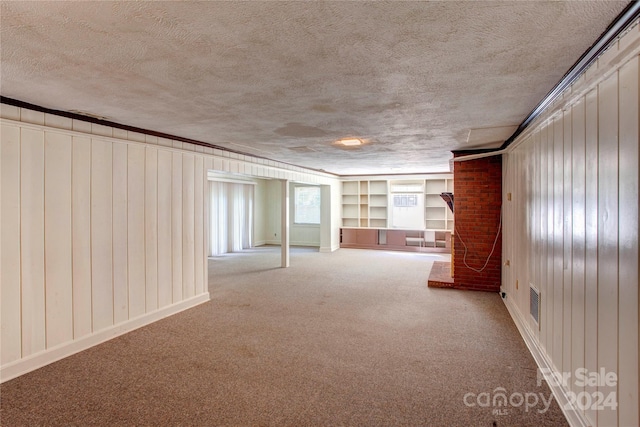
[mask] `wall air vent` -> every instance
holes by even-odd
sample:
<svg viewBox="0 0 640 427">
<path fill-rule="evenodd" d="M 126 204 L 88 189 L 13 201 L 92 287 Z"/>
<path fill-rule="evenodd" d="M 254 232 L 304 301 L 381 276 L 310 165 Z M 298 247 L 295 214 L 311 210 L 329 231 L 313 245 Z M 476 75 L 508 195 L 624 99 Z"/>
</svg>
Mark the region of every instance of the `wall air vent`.
<svg viewBox="0 0 640 427">
<path fill-rule="evenodd" d="M 540 291 L 532 284 L 530 284 L 530 312 L 531 316 L 537 325 L 539 326 L 540 304 Z"/>
</svg>

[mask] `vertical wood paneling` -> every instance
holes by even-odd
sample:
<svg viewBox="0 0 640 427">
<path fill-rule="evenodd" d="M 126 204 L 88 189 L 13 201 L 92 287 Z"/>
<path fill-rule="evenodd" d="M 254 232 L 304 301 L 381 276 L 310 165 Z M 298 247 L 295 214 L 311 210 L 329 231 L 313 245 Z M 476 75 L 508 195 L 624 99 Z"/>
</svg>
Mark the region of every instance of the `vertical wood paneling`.
<svg viewBox="0 0 640 427">
<path fill-rule="evenodd" d="M 36 353 L 45 349 L 46 334 L 45 327 L 45 284 L 44 233 L 44 132 L 23 128 L 21 132 L 20 184 L 21 198 L 21 219 L 22 299 L 22 357 Z"/>
<path fill-rule="evenodd" d="M 517 300 L 515 285 L 516 269 L 517 267 L 515 263 L 510 263 L 510 265 L 502 270 L 503 288 L 510 293 L 513 298 Z M 503 213 L 505 220 L 505 227 L 503 231 L 505 235 L 512 236 L 508 229 L 510 225 L 516 222 L 515 209 L 515 205 L 512 198 L 512 203 L 503 203 Z M 503 161 L 503 176 L 515 176 L 512 170 L 516 164 L 515 157 L 510 157 L 507 161 Z M 507 260 L 515 260 L 515 255 L 514 251 L 515 245 L 509 244 L 505 244 L 506 240 L 502 244 L 503 250 L 503 257 Z M 515 179 L 509 180 L 509 184 L 503 186 L 503 199 L 507 198 L 509 193 L 516 194 L 515 183 Z"/>
<path fill-rule="evenodd" d="M 585 368 L 590 372 L 596 372 L 598 368 L 598 322 L 598 284 L 597 280 L 598 264 L 597 258 L 598 244 L 598 121 L 598 99 L 597 90 L 592 90 L 585 96 L 585 170 L 587 171 L 585 179 L 585 325 L 585 330 L 589 332 L 585 336 Z M 589 408 L 584 412 L 587 417 L 594 425 L 597 421 L 597 412 Z M 591 395 L 597 391 L 596 387 L 586 385 L 585 392 Z"/>
<path fill-rule="evenodd" d="M 128 272 L 129 306 L 129 317 L 134 318 L 144 314 L 146 305 L 145 258 L 145 148 L 135 145 L 128 145 Z"/>
<path fill-rule="evenodd" d="M 158 171 L 158 152 L 156 148 L 147 147 L 145 150 L 146 155 L 145 166 L 145 238 L 146 284 L 146 313 L 158 309 L 158 218 L 157 205 L 158 191 L 157 187 Z"/>
<path fill-rule="evenodd" d="M 22 107 L 21 112 L 21 120 L 24 122 L 30 123 L 38 125 L 44 125 L 45 120 L 45 116 L 43 112 L 26 109 Z"/>
<path fill-rule="evenodd" d="M 549 236 L 548 228 L 549 224 L 548 212 L 549 188 L 548 180 L 550 176 L 549 167 L 549 156 L 547 128 L 545 125 L 540 131 L 541 159 L 541 186 L 540 205 L 541 203 L 540 232 L 541 245 L 540 254 L 540 287 L 542 304 L 541 311 L 541 339 L 544 344 L 545 349 L 549 355 L 552 347 L 552 328 L 550 328 L 552 317 L 553 309 L 551 294 L 552 284 L 549 280 L 548 256 Z"/>
<path fill-rule="evenodd" d="M 564 189 L 563 159 L 564 147 L 563 139 L 564 133 L 563 129 L 562 116 L 558 114 L 553 121 L 553 173 L 554 177 L 553 188 L 553 290 L 554 308 L 553 323 L 558 326 L 554 328 L 553 343 L 553 359 L 557 368 L 563 370 L 563 330 L 562 326 L 563 318 L 563 309 L 564 305 L 563 300 L 564 291 L 563 282 L 564 275 L 563 268 L 563 256 L 564 252 L 563 239 L 564 235 L 562 227 L 564 223 L 563 208 L 564 199 L 563 195 Z"/>
<path fill-rule="evenodd" d="M 91 133 L 96 135 L 109 136 L 109 137 L 113 136 L 113 128 L 109 126 L 102 125 L 94 123 L 92 123 L 91 126 Z"/>
<path fill-rule="evenodd" d="M 72 119 L 72 129 L 77 132 L 80 132 L 85 133 L 90 135 L 91 133 L 91 124 L 92 123 L 81 120 L 76 119 Z M 23 111 L 27 111 L 29 110 L 23 109 Z"/>
<path fill-rule="evenodd" d="M 233 173 L 240 173 L 240 166 L 241 168 L 240 162 L 236 161 L 231 161 L 230 164 L 230 171 Z"/>
<path fill-rule="evenodd" d="M 171 201 L 172 155 L 169 151 L 159 150 L 158 155 L 158 265 L 158 303 L 160 308 L 170 305 L 172 302 L 172 254 L 171 231 L 171 214 L 172 210 Z"/>
<path fill-rule="evenodd" d="M 45 140 L 45 244 L 46 312 L 45 318 L 47 335 L 46 340 L 47 347 L 52 347 L 73 339 L 72 259 L 71 190 L 72 136 L 56 133 L 45 133 Z"/>
<path fill-rule="evenodd" d="M 0 104 L 0 117 L 12 120 L 20 121 L 21 113 L 21 108 L 19 107 L 6 104 Z"/>
<path fill-rule="evenodd" d="M 532 201 L 534 214 L 533 219 L 533 233 L 532 237 L 533 241 L 532 268 L 532 281 L 541 292 L 543 291 L 541 284 L 541 259 L 540 255 L 542 250 L 541 225 L 541 156 L 540 131 L 533 132 L 531 143 L 533 146 L 533 160 L 534 164 L 533 189 L 533 193 L 529 196 Z M 541 322 L 536 330 L 539 341 L 546 332 L 546 326 Z M 543 317 L 541 312 L 540 321 Z"/>
<path fill-rule="evenodd" d="M 571 338 L 571 372 L 585 366 L 584 356 L 585 346 L 584 314 L 585 298 L 584 282 L 585 262 L 585 136 L 585 104 L 582 98 L 572 109 L 572 121 L 571 180 L 572 184 L 571 191 L 572 215 L 571 226 L 567 240 L 571 238 L 572 246 L 571 269 L 572 278 L 565 278 L 571 285 L 571 293 L 564 297 L 570 299 L 572 305 L 571 312 L 571 330 L 567 333 Z M 575 380 L 572 384 L 574 392 L 578 393 L 583 391 L 583 387 L 578 388 Z"/>
<path fill-rule="evenodd" d="M 207 292 L 209 284 L 208 277 L 208 256 L 210 252 L 210 232 L 211 212 L 210 183 L 207 179 L 204 184 L 204 208 L 205 212 L 204 221 L 205 258 L 204 279 L 204 291 Z M 213 169 L 213 158 L 209 156 L 205 158 L 205 180 L 207 176 L 207 171 Z"/>
<path fill-rule="evenodd" d="M 173 303 L 183 300 L 183 266 L 182 229 L 183 195 L 182 193 L 183 161 L 181 153 L 173 153 L 172 162 L 172 210 L 171 214 L 172 230 L 172 287 Z"/>
<path fill-rule="evenodd" d="M 639 59 L 637 56 L 620 69 L 619 78 L 619 166 L 619 196 L 620 200 L 618 216 L 619 220 L 619 310 L 618 314 L 619 336 L 618 369 L 619 425 L 637 425 L 640 419 L 638 399 L 640 375 L 638 363 L 639 331 L 638 309 L 640 304 L 638 292 L 638 263 L 639 259 L 638 246 L 639 233 L 638 228 L 639 214 L 638 210 L 639 190 L 639 154 L 638 142 L 640 138 L 638 119 L 640 115 L 639 106 Z"/>
<path fill-rule="evenodd" d="M 204 162 L 205 176 L 208 176 L 206 175 L 208 171 L 209 170 L 213 169 L 213 157 L 209 156 L 205 156 L 204 158 Z"/>
<path fill-rule="evenodd" d="M 158 144 L 162 146 L 168 147 L 172 147 L 172 141 L 169 139 L 161 137 L 158 137 Z"/>
<path fill-rule="evenodd" d="M 47 127 L 51 127 L 55 128 L 72 130 L 72 119 L 70 118 L 55 115 L 46 113 L 44 115 L 44 122 Z M 4 105 L 1 107 L 4 108 Z"/>
<path fill-rule="evenodd" d="M 526 202 L 528 189 L 525 184 L 531 179 L 531 175 L 530 165 L 523 150 L 516 156 L 514 164 L 511 170 L 514 182 L 514 192 L 512 195 L 512 201 L 514 213 L 514 221 L 521 224 L 521 231 L 524 238 L 519 241 L 514 241 L 513 259 L 520 260 L 516 265 L 516 277 L 513 279 L 518 281 L 518 288 L 516 289 L 518 304 L 522 304 L 525 297 L 528 284 L 530 280 L 530 261 L 527 256 L 528 248 L 524 243 L 531 235 L 531 220 L 532 218 L 531 205 Z M 533 324 L 529 319 L 529 327 Z"/>
<path fill-rule="evenodd" d="M 91 139 L 73 136 L 72 178 L 72 222 L 73 234 L 72 239 L 73 261 L 73 306 L 74 338 L 78 339 L 92 332 L 91 295 L 91 166 Z"/>
<path fill-rule="evenodd" d="M 548 169 L 547 192 L 547 241 L 547 300 L 546 298 L 548 316 L 547 320 L 551 326 L 554 324 L 555 303 L 554 294 L 554 203 L 554 156 L 553 133 L 553 123 L 551 120 L 547 127 L 547 165 Z M 554 338 L 554 327 L 549 329 L 547 353 L 553 361 L 555 339 Z"/>
<path fill-rule="evenodd" d="M 21 261 L 20 230 L 21 226 L 20 213 L 20 129 L 15 127 L 2 126 L 0 150 L 1 172 L 0 226 L 1 240 L 0 277 L 2 285 L 0 299 L 1 327 L 0 363 L 4 364 L 20 359 L 22 350 L 21 339 L 21 281 L 20 277 Z"/>
<path fill-rule="evenodd" d="M 204 161 L 202 156 L 196 156 L 195 161 L 194 201 L 194 240 L 195 248 L 194 252 L 195 260 L 195 294 L 201 294 L 204 290 L 204 275 L 206 255 L 204 247 L 204 208 L 203 204 L 204 200 L 204 185 L 206 177 L 204 170 Z"/>
<path fill-rule="evenodd" d="M 535 174 L 534 159 L 532 155 L 533 145 L 530 143 L 525 145 L 526 152 L 522 153 L 526 173 L 521 176 L 521 182 L 519 186 L 519 191 L 520 197 L 525 199 L 526 203 L 521 203 L 522 211 L 525 218 L 523 218 L 527 228 L 527 238 L 518 240 L 518 244 L 526 261 L 526 269 L 524 273 L 520 294 L 521 304 L 525 304 L 528 299 L 527 295 L 530 283 L 534 281 L 533 274 L 535 260 L 533 259 L 534 249 L 527 244 L 527 242 L 533 242 L 535 233 L 535 206 L 531 192 L 533 189 L 529 184 L 533 182 Z M 535 327 L 532 329 L 537 338 L 539 335 L 539 328 Z M 532 319 L 530 319 L 531 326 L 536 326 Z"/>
<path fill-rule="evenodd" d="M 505 208 L 505 241 L 513 248 L 504 250 L 512 258 L 513 277 L 505 273 L 505 280 L 532 277 L 543 293 L 539 344 L 548 360 L 558 372 L 570 374 L 566 392 L 573 391 L 578 397 L 578 405 L 588 406 L 582 413 L 585 423 L 596 426 L 638 425 L 640 417 L 637 401 L 640 387 L 638 359 L 639 334 L 638 249 L 638 207 L 640 180 L 639 172 L 640 58 L 635 58 L 599 83 L 596 88 L 573 100 L 570 108 L 557 104 L 547 119 L 508 155 L 505 187 L 525 196 L 525 201 L 514 195 L 515 206 Z M 581 367 L 592 375 L 600 370 L 617 374 L 617 386 L 582 386 L 575 375 Z M 605 397 L 614 392 L 620 406 L 616 409 L 587 405 L 586 396 L 594 403 L 598 398 L 597 391 Z M 528 312 L 528 298 L 517 292 L 512 300 L 523 314 Z M 532 334 L 536 335 L 535 324 L 529 324 Z M 533 228 L 528 225 L 528 217 L 533 218 Z M 531 268 L 524 267 L 530 261 L 535 263 Z"/>
<path fill-rule="evenodd" d="M 129 316 L 128 292 L 128 203 L 127 199 L 128 187 L 127 179 L 128 175 L 128 149 L 126 144 L 113 144 L 113 267 L 113 290 L 114 312 L 114 323 L 119 323 L 127 320 Z"/>
<path fill-rule="evenodd" d="M 518 154 L 517 167 L 518 174 L 516 178 L 517 185 L 516 190 L 516 208 L 518 221 L 521 225 L 525 238 L 515 242 L 516 252 L 516 259 L 521 260 L 518 264 L 519 268 L 518 277 L 519 286 L 518 287 L 518 299 L 522 305 L 525 300 L 527 287 L 530 280 L 529 275 L 529 268 L 530 260 L 528 256 L 529 248 L 524 244 L 531 235 L 531 231 L 530 227 L 531 217 L 530 205 L 527 201 L 527 189 L 525 185 L 531 178 L 530 165 L 526 156 L 526 148 Z"/>
<path fill-rule="evenodd" d="M 598 349 L 598 366 L 603 368 L 608 372 L 617 372 L 618 324 L 617 314 L 618 306 L 618 192 L 618 79 L 617 73 L 608 78 L 599 85 L 598 120 L 598 139 L 599 143 L 598 156 L 598 217 Z M 617 421 L 617 411 L 606 408 L 598 412 L 598 425 L 615 425 Z"/>
<path fill-rule="evenodd" d="M 117 139 L 123 140 L 127 140 L 128 138 L 128 131 L 123 129 L 116 128 L 112 128 L 113 137 Z"/>
<path fill-rule="evenodd" d="M 514 242 L 513 258 L 520 260 L 516 265 L 516 273 L 514 280 L 518 280 L 517 299 L 521 304 L 524 297 L 524 291 L 528 282 L 528 261 L 525 254 L 526 248 L 522 243 L 529 235 L 530 231 L 527 217 L 529 208 L 526 202 L 525 190 L 523 184 L 528 178 L 528 167 L 524 158 L 522 151 L 516 157 L 515 167 L 511 170 L 515 173 L 514 180 L 514 193 L 511 200 L 515 201 L 514 206 L 514 215 L 515 221 L 521 225 L 521 232 L 525 238 Z"/>
<path fill-rule="evenodd" d="M 183 296 L 185 299 L 191 297 L 195 294 L 195 277 L 194 273 L 195 265 L 195 253 L 194 232 L 195 228 L 194 213 L 194 189 L 195 167 L 194 156 L 190 155 L 183 155 L 183 201 L 182 205 L 183 213 L 182 219 L 183 257 Z"/>
<path fill-rule="evenodd" d="M 112 143 L 100 140 L 92 140 L 91 171 L 91 241 L 92 279 L 92 304 L 93 330 L 97 331 L 113 325 L 113 278 L 112 217 Z"/>
<path fill-rule="evenodd" d="M 571 267 L 572 245 L 572 131 L 572 118 L 571 109 L 567 109 L 563 113 L 562 119 L 564 132 L 563 137 L 563 223 L 562 227 L 563 233 L 563 253 L 562 257 L 563 279 L 563 353 L 562 368 L 564 372 L 571 372 L 572 365 L 571 364 L 572 324 L 571 320 L 572 306 L 572 271 Z"/>
<path fill-rule="evenodd" d="M 0 223 L 2 235 L 1 305 L 2 339 L 0 362 L 4 365 L 15 362 L 9 369 L 31 369 L 34 365 L 77 349 L 110 336 L 110 329 L 117 324 L 127 329 L 127 320 L 136 320 L 132 325 L 146 321 L 140 317 L 161 307 L 172 311 L 171 305 L 208 291 L 207 261 L 209 197 L 205 171 L 213 166 L 213 158 L 196 153 L 186 154 L 157 150 L 163 146 L 144 146 L 121 139 L 128 136 L 141 137 L 120 131 L 110 139 L 112 128 L 93 127 L 94 131 L 104 135 L 78 135 L 92 130 L 91 124 L 73 120 L 73 133 L 67 133 L 63 128 L 47 130 L 30 125 L 24 128 L 2 123 Z M 62 122 L 49 115 L 47 122 L 56 126 Z M 39 114 L 26 114 L 38 123 Z M 24 358 L 37 353 L 39 358 Z"/>
<path fill-rule="evenodd" d="M 549 112 L 555 115 L 536 130 L 509 155 L 509 172 L 506 176 L 517 193 L 526 194 L 527 200 L 514 199 L 519 205 L 507 212 L 505 232 L 522 236 L 522 225 L 530 215 L 540 229 L 528 227 L 524 244 L 513 238 L 507 239 L 513 247 L 514 266 L 527 265 L 528 260 L 535 260 L 534 270 L 518 267 L 517 278 L 532 274 L 543 292 L 542 321 L 539 343 L 557 371 L 575 375 L 579 367 L 596 374 L 600 369 L 618 374 L 618 387 L 596 386 L 579 387 L 575 378 L 566 385 L 575 393 L 585 392 L 595 400 L 599 391 L 605 396 L 616 391 L 619 409 L 587 407 L 583 414 L 586 423 L 593 425 L 637 425 L 640 418 L 637 402 L 639 390 L 638 359 L 638 238 L 639 136 L 638 123 L 640 112 L 638 59 L 637 57 L 585 95 L 574 100 L 569 110 Z M 525 314 L 528 301 L 519 294 L 514 299 Z M 538 235 L 543 245 L 537 243 Z"/>
</svg>

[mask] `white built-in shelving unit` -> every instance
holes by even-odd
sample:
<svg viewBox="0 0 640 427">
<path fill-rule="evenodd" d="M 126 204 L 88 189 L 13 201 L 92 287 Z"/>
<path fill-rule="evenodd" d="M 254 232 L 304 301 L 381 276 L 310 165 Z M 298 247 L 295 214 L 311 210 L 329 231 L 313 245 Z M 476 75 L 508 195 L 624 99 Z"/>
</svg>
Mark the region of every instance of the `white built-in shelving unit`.
<svg viewBox="0 0 640 427">
<path fill-rule="evenodd" d="M 448 192 L 453 193 L 453 178 L 442 178 L 438 179 L 429 179 L 425 180 L 425 229 L 446 230 L 453 231 L 454 223 L 453 214 L 445 202 L 440 195 L 444 192 Z"/>
<path fill-rule="evenodd" d="M 387 228 L 388 185 L 386 180 L 359 180 L 357 181 L 343 181 L 342 186 L 342 227 Z"/>
<path fill-rule="evenodd" d="M 342 227 L 379 228 L 387 228 L 389 224 L 390 188 L 390 182 L 386 179 L 373 179 L 361 180 L 346 180 L 342 182 Z M 453 193 L 453 177 L 449 175 L 434 175 L 420 181 L 424 198 L 424 225 L 425 229 L 454 231 L 454 218 L 453 214 L 439 194 L 446 192 Z M 412 179 L 412 183 L 417 180 Z"/>
</svg>

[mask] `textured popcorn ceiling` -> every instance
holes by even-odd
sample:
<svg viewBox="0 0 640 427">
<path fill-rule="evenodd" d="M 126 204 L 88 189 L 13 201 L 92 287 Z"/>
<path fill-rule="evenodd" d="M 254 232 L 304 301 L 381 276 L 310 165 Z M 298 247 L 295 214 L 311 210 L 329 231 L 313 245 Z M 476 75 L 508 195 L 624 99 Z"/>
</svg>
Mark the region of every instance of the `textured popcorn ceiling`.
<svg viewBox="0 0 640 427">
<path fill-rule="evenodd" d="M 204 141 L 246 153 L 341 174 L 444 171 L 449 169 L 450 150 L 470 147 L 470 130 L 517 126 L 625 6 L 628 2 L 523 2 L 517 1 L 453 2 L 2 2 L 1 19 L 1 95 L 55 109 L 85 111 L 125 124 Z M 357 149 L 339 148 L 331 143 L 342 137 L 360 137 L 371 142 Z M 483 137 L 472 144 L 474 148 L 499 145 L 500 141 L 487 141 L 487 132 L 479 131 Z"/>
</svg>

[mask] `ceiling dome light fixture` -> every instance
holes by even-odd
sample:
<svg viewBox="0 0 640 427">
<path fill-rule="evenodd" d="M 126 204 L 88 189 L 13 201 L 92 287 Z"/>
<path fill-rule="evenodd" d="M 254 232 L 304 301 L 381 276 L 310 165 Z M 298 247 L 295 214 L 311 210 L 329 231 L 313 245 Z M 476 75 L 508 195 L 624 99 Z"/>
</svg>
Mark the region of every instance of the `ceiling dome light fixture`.
<svg viewBox="0 0 640 427">
<path fill-rule="evenodd" d="M 358 138 L 345 138 L 337 141 L 336 140 L 336 144 L 345 146 L 349 147 L 353 147 L 363 145 L 364 141 Z"/>
</svg>

